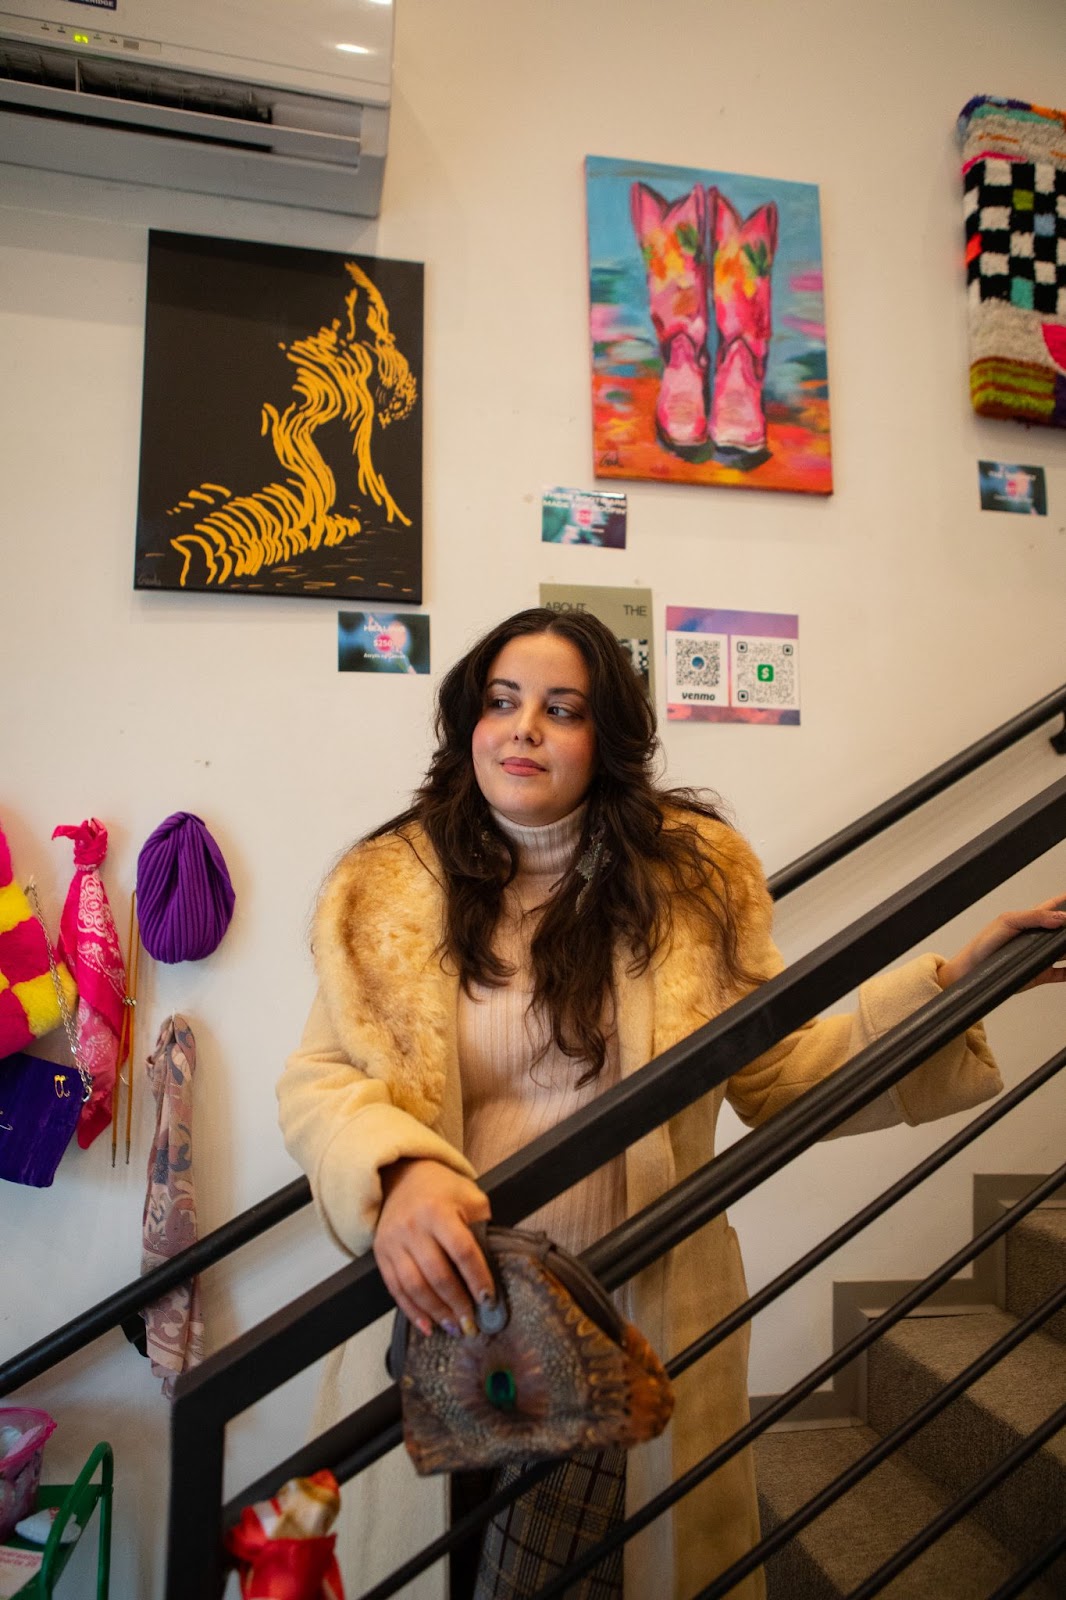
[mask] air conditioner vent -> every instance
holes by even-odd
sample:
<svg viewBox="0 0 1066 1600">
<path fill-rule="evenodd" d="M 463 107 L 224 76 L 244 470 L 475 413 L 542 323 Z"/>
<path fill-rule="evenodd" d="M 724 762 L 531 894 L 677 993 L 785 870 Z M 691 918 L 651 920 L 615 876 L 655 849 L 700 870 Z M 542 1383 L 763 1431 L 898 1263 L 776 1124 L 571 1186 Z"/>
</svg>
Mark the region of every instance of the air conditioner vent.
<svg viewBox="0 0 1066 1600">
<path fill-rule="evenodd" d="M 269 95 L 250 86 L 172 69 L 162 73 L 142 65 L 95 56 L 82 58 L 69 50 L 0 43 L 0 77 L 148 105 L 163 106 L 261 124 L 272 122 L 272 107 Z"/>
<path fill-rule="evenodd" d="M 77 58 L 68 52 L 22 44 L 0 39 L 0 77 L 14 81 L 66 89 L 75 89 L 77 85 Z"/>
<path fill-rule="evenodd" d="M 100 179 L 364 216 L 379 214 L 389 120 L 393 27 L 392 6 L 352 0 L 122 0 L 112 33 L 82 19 L 71 25 L 67 0 L 19 0 L 21 13 L 7 12 L 0 0 L 0 163 Z"/>
</svg>

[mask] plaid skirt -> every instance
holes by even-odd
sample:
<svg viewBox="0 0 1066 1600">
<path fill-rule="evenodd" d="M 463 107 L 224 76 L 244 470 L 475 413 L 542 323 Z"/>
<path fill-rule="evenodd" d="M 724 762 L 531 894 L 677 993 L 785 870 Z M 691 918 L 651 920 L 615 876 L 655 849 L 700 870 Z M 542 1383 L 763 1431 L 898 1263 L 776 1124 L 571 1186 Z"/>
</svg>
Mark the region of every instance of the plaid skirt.
<svg viewBox="0 0 1066 1600">
<path fill-rule="evenodd" d="M 626 1460 L 624 1451 L 613 1449 L 583 1452 L 561 1462 L 555 1470 L 495 1516 L 485 1528 L 473 1591 L 474 1600 L 530 1600 L 545 1584 L 601 1540 L 624 1518 Z M 566 1600 L 622 1600 L 623 1551 L 620 1547 L 566 1591 Z M 522 1469 L 510 1466 L 496 1474 L 493 1488 L 502 1488 L 515 1481 Z"/>
</svg>

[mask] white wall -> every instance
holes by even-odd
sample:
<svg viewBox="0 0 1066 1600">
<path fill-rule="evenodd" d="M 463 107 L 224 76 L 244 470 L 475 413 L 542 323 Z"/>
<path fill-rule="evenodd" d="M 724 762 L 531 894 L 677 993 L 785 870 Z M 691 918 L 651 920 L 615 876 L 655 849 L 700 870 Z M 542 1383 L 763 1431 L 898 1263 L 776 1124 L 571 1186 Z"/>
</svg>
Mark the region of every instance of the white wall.
<svg viewBox="0 0 1066 1600">
<path fill-rule="evenodd" d="M 0 702 L 0 811 L 22 876 L 34 872 L 54 910 L 69 873 L 69 848 L 47 842 L 53 825 L 97 814 L 112 830 L 107 882 L 123 927 L 139 844 L 164 815 L 180 807 L 201 813 L 220 841 L 237 885 L 238 915 L 218 955 L 202 965 L 142 970 L 141 1045 L 174 1007 L 186 1011 L 200 1044 L 194 1152 L 202 1229 L 210 1229 L 295 1175 L 275 1128 L 273 1084 L 312 993 L 305 927 L 317 884 L 336 850 L 402 804 L 428 757 L 432 681 L 337 675 L 335 608 L 312 600 L 135 593 L 131 590 L 147 227 L 158 226 L 426 261 L 426 594 L 438 669 L 485 625 L 536 600 L 540 580 L 652 584 L 660 631 L 666 602 L 799 612 L 804 646 L 802 728 L 672 726 L 663 731 L 671 778 L 719 789 L 772 870 L 1064 679 L 1066 437 L 976 420 L 969 410 L 955 114 L 976 91 L 1061 103 L 1066 34 L 1062 0 L 870 0 L 766 0 L 741 8 L 699 0 L 400 0 L 392 132 L 383 213 L 375 224 L 0 168 L 0 330 L 5 694 Z M 761 173 L 821 184 L 836 490 L 832 499 L 632 484 L 626 553 L 540 545 L 539 496 L 546 484 L 591 482 L 582 159 L 587 152 Z M 65 1161 L 52 1191 L 4 1190 L 0 1357 L 14 1353 L 136 1273 L 149 1115 L 140 1080 L 132 1164 L 111 1171 L 107 1139 Z M 752 1388 L 777 1388 L 827 1349 L 830 1277 L 915 1274 L 968 1234 L 969 1170 L 1047 1170 L 1064 1141 L 1061 1085 L 952 1169 L 757 1328 Z M 144 1365 L 116 1335 L 26 1392 L 62 1419 L 49 1453 L 54 1476 L 102 1435 L 116 1443 L 121 1487 L 114 1592 L 122 1600 L 158 1594 L 167 1410 Z M 924 820 L 916 820 L 781 908 L 782 947 L 795 956 L 1065 769 L 1037 734 Z M 823 1147 L 737 1209 L 753 1284 L 930 1148 L 941 1129 Z M 214 1348 L 337 1264 L 306 1216 L 206 1280 L 209 1340 Z M 231 1429 L 234 1488 L 301 1439 L 310 1379 Z M 977 510 L 978 456 L 1046 463 L 1052 514 L 1030 522 Z M 1018 998 L 991 1026 L 1012 1080 L 1061 1041 L 1062 992 Z M 1063 848 L 994 900 L 1024 902 L 1066 886 Z M 983 910 L 941 936 L 945 946 L 979 923 Z"/>
</svg>

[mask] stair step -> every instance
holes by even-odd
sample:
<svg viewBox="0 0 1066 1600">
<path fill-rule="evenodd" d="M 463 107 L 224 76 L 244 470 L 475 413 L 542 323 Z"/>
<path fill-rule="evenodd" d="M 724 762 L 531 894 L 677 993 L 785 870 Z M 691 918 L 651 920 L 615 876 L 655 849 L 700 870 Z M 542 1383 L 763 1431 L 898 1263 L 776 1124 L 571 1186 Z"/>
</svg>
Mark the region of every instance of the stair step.
<svg viewBox="0 0 1066 1600">
<path fill-rule="evenodd" d="M 897 1451 L 805 1529 L 766 1564 L 768 1600 L 837 1600 L 851 1591 L 943 1510 L 948 1500 L 924 1473 Z M 878 1435 L 869 1428 L 859 1426 L 768 1432 L 754 1446 L 763 1532 L 770 1533 L 778 1524 L 878 1442 Z M 972 1519 L 964 1519 L 881 1591 L 890 1600 L 983 1600 L 1019 1568 L 1021 1564 Z M 1023 1600 L 1053 1600 L 1054 1590 L 1038 1582 L 1024 1590 Z"/>
<path fill-rule="evenodd" d="M 1038 1332 L 1031 1336 L 902 1447 L 911 1461 L 937 1482 L 951 1499 L 990 1470 L 1066 1400 L 1066 1364 L 1061 1343 Z M 969 1315 L 925 1315 L 908 1318 L 889 1331 L 870 1351 L 868 1366 L 868 1421 L 879 1433 L 887 1433 L 1013 1326 L 1017 1319 L 996 1309 Z M 1061 1430 L 976 1507 L 973 1514 L 998 1542 L 1019 1557 L 1028 1556 L 1061 1530 L 1066 1520 L 1066 1430 Z M 1057 1563 L 1051 1586 L 1066 1594 L 1066 1562 Z"/>
<path fill-rule="evenodd" d="M 1007 1309 L 1017 1317 L 1025 1316 L 1066 1281 L 1066 1206 L 1049 1206 L 1036 1209 L 1013 1228 L 1007 1237 Z M 1042 1327 L 1044 1334 L 1066 1344 L 1066 1308 Z"/>
</svg>

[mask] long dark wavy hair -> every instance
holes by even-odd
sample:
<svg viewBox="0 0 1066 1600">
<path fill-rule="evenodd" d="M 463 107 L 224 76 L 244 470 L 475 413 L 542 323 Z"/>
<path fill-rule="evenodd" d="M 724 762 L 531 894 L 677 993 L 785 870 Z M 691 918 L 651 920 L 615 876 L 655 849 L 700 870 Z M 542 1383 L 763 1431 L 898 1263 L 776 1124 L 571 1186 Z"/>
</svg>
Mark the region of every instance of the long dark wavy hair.
<svg viewBox="0 0 1066 1600">
<path fill-rule="evenodd" d="M 493 953 L 493 938 L 505 889 L 518 865 L 476 781 L 471 748 L 474 729 L 485 708 L 485 688 L 492 665 L 505 645 L 520 637 L 554 633 L 577 647 L 589 672 L 589 709 L 596 734 L 596 772 L 589 792 L 583 832 L 571 865 L 554 888 L 532 942 L 533 1004 L 550 1022 L 552 1043 L 584 1066 L 579 1083 L 598 1075 L 607 1055 L 603 1025 L 616 948 L 629 953 L 633 975 L 641 973 L 670 932 L 677 902 L 708 927 L 729 976 L 744 981 L 726 879 L 699 836 L 696 817 L 727 821 L 709 795 L 687 788 L 661 788 L 653 775 L 659 746 L 654 712 L 626 652 L 608 628 L 593 615 L 532 608 L 508 618 L 482 637 L 447 673 L 439 688 L 435 724 L 437 746 L 426 776 L 409 809 L 368 835 L 374 838 L 419 824 L 431 841 L 443 874 L 446 919 L 441 952 L 454 963 L 467 993 L 475 982 L 503 986 L 514 972 Z M 599 866 L 589 883 L 579 870 L 597 845 Z"/>
</svg>

